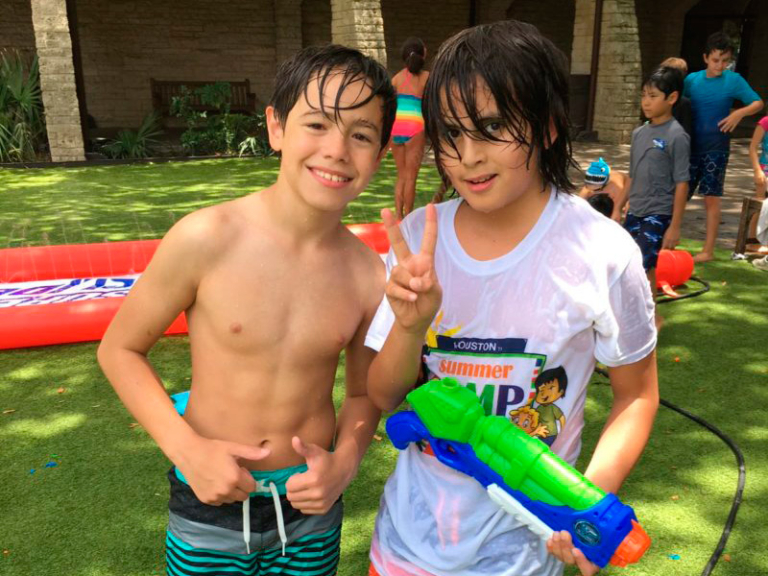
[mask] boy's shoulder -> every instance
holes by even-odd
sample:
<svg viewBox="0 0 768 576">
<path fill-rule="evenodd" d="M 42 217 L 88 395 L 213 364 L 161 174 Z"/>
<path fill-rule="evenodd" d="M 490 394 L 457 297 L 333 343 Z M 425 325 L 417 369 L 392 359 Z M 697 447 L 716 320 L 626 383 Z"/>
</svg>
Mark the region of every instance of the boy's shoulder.
<svg viewBox="0 0 768 576">
<path fill-rule="evenodd" d="M 561 203 L 558 220 L 551 228 L 554 234 L 561 235 L 557 240 L 559 246 L 567 246 L 577 254 L 589 254 L 593 265 L 597 267 L 602 266 L 615 272 L 624 269 L 638 245 L 620 224 L 598 212 L 584 199 L 574 195 L 559 193 L 556 200 Z"/>
<path fill-rule="evenodd" d="M 164 238 L 163 243 L 171 243 L 188 251 L 195 258 L 215 256 L 227 248 L 241 233 L 245 225 L 245 219 L 240 205 L 242 198 L 199 209 L 184 216 L 169 231 Z"/>
</svg>

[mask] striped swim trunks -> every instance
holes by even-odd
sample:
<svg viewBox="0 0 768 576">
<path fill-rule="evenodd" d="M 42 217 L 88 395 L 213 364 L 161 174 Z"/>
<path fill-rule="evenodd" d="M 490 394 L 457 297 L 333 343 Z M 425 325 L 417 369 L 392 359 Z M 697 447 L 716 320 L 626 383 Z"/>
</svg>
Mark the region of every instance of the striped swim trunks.
<svg viewBox="0 0 768 576">
<path fill-rule="evenodd" d="M 170 576 L 249 576 L 284 575 L 331 576 L 336 574 L 339 558 L 343 507 L 341 496 L 326 515 L 306 515 L 293 508 L 285 495 L 285 483 L 292 475 L 306 471 L 306 465 L 281 470 L 252 472 L 257 484 L 257 491 L 244 503 L 210 506 L 199 501 L 181 474 L 173 467 L 168 475 L 170 483 L 169 523 L 166 538 L 166 573 Z"/>
</svg>

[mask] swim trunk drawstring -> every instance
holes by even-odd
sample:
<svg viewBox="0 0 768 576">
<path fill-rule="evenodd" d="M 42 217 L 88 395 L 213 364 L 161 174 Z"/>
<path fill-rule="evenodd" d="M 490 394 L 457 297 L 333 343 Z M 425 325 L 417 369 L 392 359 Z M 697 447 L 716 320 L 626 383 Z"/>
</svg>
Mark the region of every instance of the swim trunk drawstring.
<svg viewBox="0 0 768 576">
<path fill-rule="evenodd" d="M 273 500 L 276 515 L 278 532 L 282 547 L 282 556 L 285 556 L 285 551 L 287 540 L 281 504 L 278 489 L 274 482 L 270 482 L 269 487 Z M 250 539 L 251 535 L 250 512 L 250 495 L 243 503 L 243 538 L 246 545 L 246 552 L 250 555 Z"/>
<path fill-rule="evenodd" d="M 270 482 L 269 487 L 272 494 L 276 512 L 278 532 L 282 545 L 282 556 L 285 556 L 285 549 L 287 541 L 287 537 L 285 531 L 284 521 L 278 491 L 274 482 Z"/>
<path fill-rule="evenodd" d="M 250 494 L 243 502 L 243 536 L 246 546 L 246 550 L 247 554 L 250 554 L 250 538 L 251 534 L 250 515 Z"/>
</svg>

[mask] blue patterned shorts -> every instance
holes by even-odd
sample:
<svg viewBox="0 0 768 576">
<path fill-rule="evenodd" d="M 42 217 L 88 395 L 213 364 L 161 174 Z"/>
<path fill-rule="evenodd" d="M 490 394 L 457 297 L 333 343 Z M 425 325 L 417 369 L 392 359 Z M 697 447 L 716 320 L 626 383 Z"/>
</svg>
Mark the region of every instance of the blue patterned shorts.
<svg viewBox="0 0 768 576">
<path fill-rule="evenodd" d="M 671 222 L 671 215 L 650 215 L 638 217 L 628 212 L 625 221 L 624 226 L 641 249 L 644 269 L 648 272 L 656 267 L 658 259 L 658 255 L 661 248 L 664 235 Z"/>
<path fill-rule="evenodd" d="M 723 190 L 726 171 L 729 159 L 729 151 L 713 151 L 702 154 L 691 155 L 690 179 L 689 199 L 698 187 L 699 195 L 719 197 L 723 195 Z"/>
</svg>

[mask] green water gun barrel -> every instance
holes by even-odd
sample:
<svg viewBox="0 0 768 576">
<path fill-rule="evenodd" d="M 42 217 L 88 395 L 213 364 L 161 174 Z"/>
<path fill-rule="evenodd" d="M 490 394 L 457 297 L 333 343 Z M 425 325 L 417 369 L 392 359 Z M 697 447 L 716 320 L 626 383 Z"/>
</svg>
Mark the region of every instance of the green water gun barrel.
<svg viewBox="0 0 768 576">
<path fill-rule="evenodd" d="M 512 422 L 501 416 L 486 416 L 474 392 L 460 385 L 453 379 L 448 378 L 441 380 L 434 380 L 409 393 L 407 398 L 418 415 L 434 436 L 450 440 L 470 444 L 478 458 L 502 477 L 508 486 L 523 493 L 530 499 L 556 506 L 567 506 L 576 510 L 584 510 L 600 502 L 606 494 L 553 452 L 540 440 L 532 437 Z"/>
</svg>

